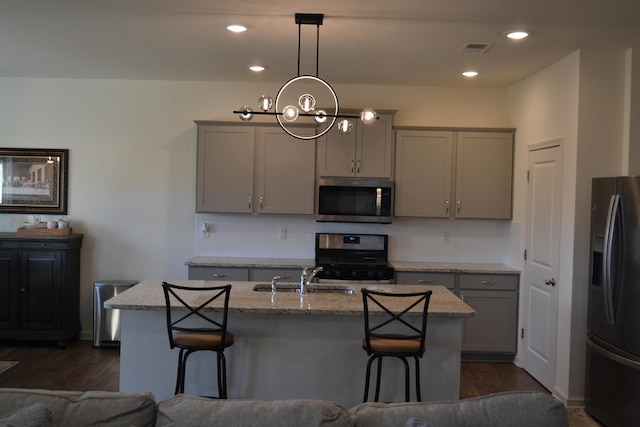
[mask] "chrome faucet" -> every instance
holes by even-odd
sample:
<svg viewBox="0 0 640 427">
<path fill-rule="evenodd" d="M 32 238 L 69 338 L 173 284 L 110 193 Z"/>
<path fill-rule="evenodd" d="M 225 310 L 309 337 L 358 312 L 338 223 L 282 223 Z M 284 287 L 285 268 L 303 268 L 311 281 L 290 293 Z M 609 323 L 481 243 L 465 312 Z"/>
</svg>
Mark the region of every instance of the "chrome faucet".
<svg viewBox="0 0 640 427">
<path fill-rule="evenodd" d="M 287 276 L 274 276 L 271 282 L 271 290 L 272 294 L 275 294 L 277 291 L 276 287 L 277 283 L 278 280 L 282 279 L 286 279 L 289 277 Z"/>
<path fill-rule="evenodd" d="M 306 295 L 308 286 L 318 273 L 323 270 L 323 266 L 316 267 L 309 275 L 308 270 L 312 267 L 304 267 L 302 271 L 300 282 L 300 295 Z"/>
</svg>

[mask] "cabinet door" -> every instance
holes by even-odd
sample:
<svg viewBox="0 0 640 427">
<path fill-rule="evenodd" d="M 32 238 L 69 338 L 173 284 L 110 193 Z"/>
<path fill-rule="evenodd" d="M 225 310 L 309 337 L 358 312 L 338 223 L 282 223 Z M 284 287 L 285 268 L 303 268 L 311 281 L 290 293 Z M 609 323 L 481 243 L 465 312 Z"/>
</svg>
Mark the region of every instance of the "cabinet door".
<svg viewBox="0 0 640 427">
<path fill-rule="evenodd" d="M 287 134 L 279 127 L 263 127 L 257 128 L 256 159 L 255 211 L 259 213 L 282 214 L 314 214 L 315 155 L 316 149 L 314 140 L 302 140 L 294 138 Z M 301 128 L 295 130 L 298 135 L 313 135 L 313 128 Z"/>
<path fill-rule="evenodd" d="M 393 146 L 392 121 L 393 113 L 378 113 L 378 120 L 373 124 L 365 125 L 358 119 L 351 119 L 353 127 L 351 132 L 347 135 L 341 134 L 335 126 L 324 136 L 318 139 L 317 152 L 317 175 L 323 177 L 349 177 L 354 176 L 370 178 L 392 178 L 393 157 L 394 153 Z M 358 115 L 360 111 L 342 111 L 346 114 Z"/>
<path fill-rule="evenodd" d="M 442 131 L 411 130 L 402 130 L 396 132 L 395 205 L 394 216 L 427 217 L 449 217 L 451 208 L 453 133 Z"/>
<path fill-rule="evenodd" d="M 358 120 L 357 127 L 357 140 L 355 164 L 355 175 L 360 177 L 383 178 L 392 178 L 393 154 L 392 114 L 378 114 L 378 120 L 372 124 L 366 125 Z"/>
<path fill-rule="evenodd" d="M 327 177 L 347 177 L 354 176 L 356 164 L 356 148 L 357 126 L 354 126 L 352 132 L 346 135 L 341 134 L 335 125 L 330 131 L 322 137 L 317 139 L 317 172 L 318 176 Z"/>
<path fill-rule="evenodd" d="M 251 213 L 253 209 L 254 157 L 255 128 L 248 126 L 198 126 L 197 180 L 196 212 L 220 212 Z"/>
<path fill-rule="evenodd" d="M 13 249 L 0 249 L 0 329 L 15 329 L 20 327 L 20 303 L 21 289 L 19 281 L 18 266 L 18 251 Z"/>
<path fill-rule="evenodd" d="M 62 263 L 63 251 L 49 251 L 25 250 L 21 253 L 20 263 L 21 283 L 23 288 L 21 310 L 21 320 L 22 328 L 28 330 L 54 330 L 61 327 L 61 310 L 63 306 L 62 295 Z"/>
<path fill-rule="evenodd" d="M 453 291 L 455 287 L 455 274 L 449 273 L 412 272 L 396 272 L 396 278 L 395 282 L 398 284 L 435 285 L 439 285 L 444 286 Z"/>
<path fill-rule="evenodd" d="M 477 312 L 473 318 L 463 319 L 463 340 L 462 351 L 470 352 L 508 353 L 516 354 L 517 314 L 517 292 L 506 291 L 460 290 L 460 297 Z"/>
<path fill-rule="evenodd" d="M 513 154 L 513 133 L 486 132 L 459 132 L 457 136 L 456 189 L 456 197 L 455 218 L 476 218 L 509 219 L 511 214 Z"/>
</svg>

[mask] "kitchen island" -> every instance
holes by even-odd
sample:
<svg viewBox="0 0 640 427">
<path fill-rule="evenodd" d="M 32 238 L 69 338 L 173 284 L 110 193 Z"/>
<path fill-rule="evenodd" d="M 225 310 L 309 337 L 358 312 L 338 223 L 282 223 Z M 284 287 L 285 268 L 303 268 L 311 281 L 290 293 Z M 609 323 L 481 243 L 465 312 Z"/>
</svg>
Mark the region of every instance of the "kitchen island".
<svg viewBox="0 0 640 427">
<path fill-rule="evenodd" d="M 414 292 L 419 286 L 388 285 L 348 285 L 356 291 L 354 295 L 327 293 L 310 294 L 303 296 L 290 292 L 279 292 L 274 296 L 269 292 L 253 291 L 256 282 L 234 282 L 187 280 L 167 280 L 171 283 L 196 287 L 232 284 L 229 311 L 229 329 L 235 336 L 235 344 L 226 350 L 228 379 L 228 394 L 230 398 L 253 398 L 276 399 L 301 398 L 331 400 L 349 407 L 362 401 L 366 363 L 368 358 L 361 345 L 364 333 L 361 287 L 398 292 Z M 151 391 L 158 401 L 173 395 L 177 364 L 177 350 L 169 350 L 161 280 L 146 280 L 104 303 L 105 307 L 121 309 L 120 391 Z M 420 286 L 433 291 L 429 311 L 426 351 L 421 361 L 422 400 L 458 400 L 463 319 L 474 315 L 474 310 L 442 286 Z M 189 358 L 185 392 L 198 395 L 217 395 L 215 356 L 212 352 L 196 352 Z M 381 387 L 381 401 L 404 401 L 402 363 L 388 358 L 385 362 Z"/>
</svg>

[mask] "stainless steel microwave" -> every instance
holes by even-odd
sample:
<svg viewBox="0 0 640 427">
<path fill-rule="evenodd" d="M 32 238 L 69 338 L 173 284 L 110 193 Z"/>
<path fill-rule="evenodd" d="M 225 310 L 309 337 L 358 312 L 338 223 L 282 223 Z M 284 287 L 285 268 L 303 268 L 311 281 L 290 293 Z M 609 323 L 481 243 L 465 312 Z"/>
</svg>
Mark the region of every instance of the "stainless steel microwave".
<svg viewBox="0 0 640 427">
<path fill-rule="evenodd" d="M 322 222 L 348 222 L 371 223 L 391 223 L 393 214 L 394 194 L 394 182 L 390 180 L 380 179 L 348 178 L 321 178 L 317 180 L 316 197 L 316 220 Z"/>
</svg>

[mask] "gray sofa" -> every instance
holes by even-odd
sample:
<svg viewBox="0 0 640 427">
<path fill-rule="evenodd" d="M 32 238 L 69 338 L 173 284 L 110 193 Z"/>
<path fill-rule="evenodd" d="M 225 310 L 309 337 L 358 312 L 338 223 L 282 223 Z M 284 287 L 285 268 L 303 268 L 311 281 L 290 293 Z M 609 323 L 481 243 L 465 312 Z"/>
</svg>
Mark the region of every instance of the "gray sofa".
<svg viewBox="0 0 640 427">
<path fill-rule="evenodd" d="M 566 411 L 562 403 L 543 393 L 531 392 L 509 392 L 452 402 L 390 403 L 364 403 L 348 409 L 332 402 L 311 400 L 218 400 L 186 395 L 178 395 L 157 403 L 151 393 L 83 392 L 16 389 L 0 389 L 0 426 L 40 427 L 49 426 L 81 427 L 98 426 L 103 427 L 144 426 L 153 427 L 186 426 L 228 427 L 237 426 L 266 427 L 280 426 L 367 427 L 403 427 L 410 418 L 422 419 L 427 426 L 520 427 L 565 427 L 569 425 Z"/>
</svg>

